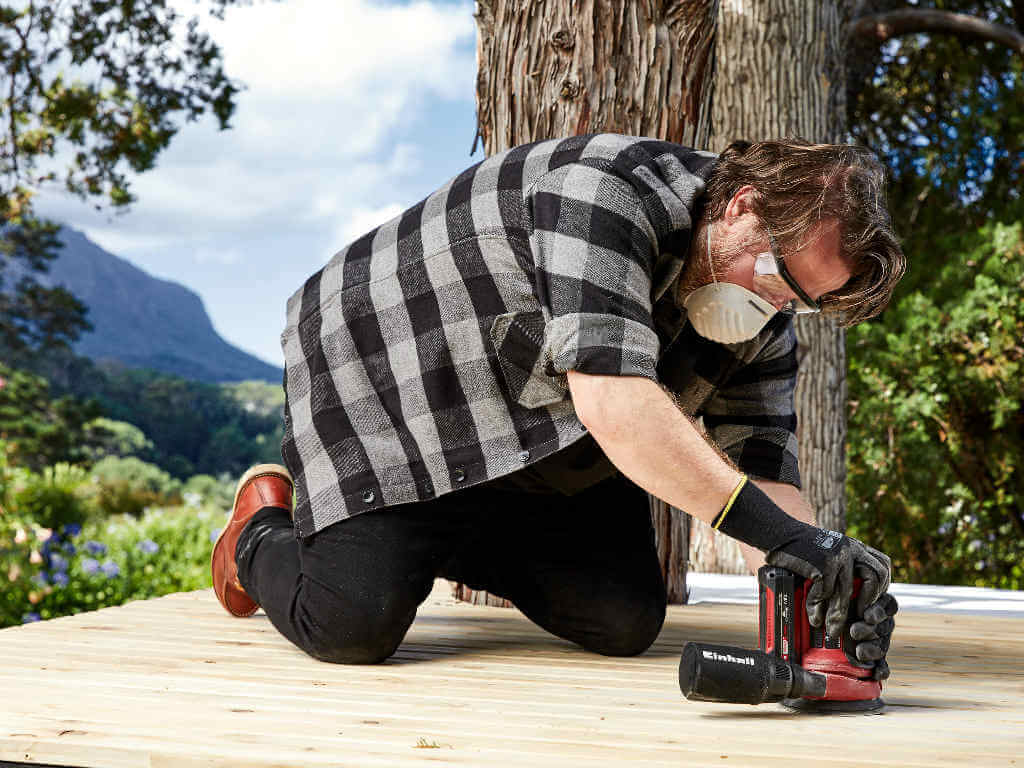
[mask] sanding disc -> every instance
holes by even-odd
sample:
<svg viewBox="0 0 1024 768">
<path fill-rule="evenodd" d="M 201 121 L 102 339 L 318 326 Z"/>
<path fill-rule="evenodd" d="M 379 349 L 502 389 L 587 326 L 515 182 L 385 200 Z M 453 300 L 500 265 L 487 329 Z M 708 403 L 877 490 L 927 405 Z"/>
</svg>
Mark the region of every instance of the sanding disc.
<svg viewBox="0 0 1024 768">
<path fill-rule="evenodd" d="M 812 714 L 868 714 L 880 712 L 885 706 L 885 702 L 881 698 L 847 701 L 836 701 L 819 699 L 791 698 L 781 700 L 782 706 L 797 712 Z"/>
</svg>

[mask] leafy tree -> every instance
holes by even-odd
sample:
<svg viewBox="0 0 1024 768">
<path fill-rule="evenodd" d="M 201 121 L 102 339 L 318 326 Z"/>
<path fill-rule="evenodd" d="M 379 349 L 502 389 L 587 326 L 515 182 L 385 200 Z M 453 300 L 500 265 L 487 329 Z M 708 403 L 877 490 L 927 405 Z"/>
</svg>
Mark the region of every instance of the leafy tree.
<svg viewBox="0 0 1024 768">
<path fill-rule="evenodd" d="M 1020 221 L 1011 226 L 991 224 L 974 233 L 949 237 L 940 245 L 948 259 L 926 293 L 919 291 L 903 297 L 888 312 L 884 324 L 868 324 L 854 328 L 849 339 L 853 350 L 849 382 L 851 400 L 848 497 L 852 533 L 877 543 L 893 557 L 897 578 L 914 581 L 1024 588 L 1024 314 L 1024 238 Z"/>
<path fill-rule="evenodd" d="M 848 102 L 852 134 L 875 150 L 892 169 L 889 201 L 910 265 L 888 312 L 848 336 L 850 407 L 848 498 L 851 529 L 894 555 L 899 578 L 944 583 L 971 583 L 1020 587 L 1024 536 L 1022 519 L 1020 389 L 1020 266 L 1019 229 L 998 224 L 1024 219 L 1024 11 L 1021 0 L 935 0 L 911 4 L 912 9 L 943 14 L 948 27 L 909 33 L 897 23 L 871 26 L 854 50 Z M 891 12 L 906 15 L 906 4 L 876 0 L 871 11 Z"/>
<path fill-rule="evenodd" d="M 18 258 L 25 260 L 33 271 L 45 272 L 58 247 L 56 224 L 22 215 L 16 224 L 0 223 L 0 308 L 0 347 L 9 361 L 21 368 L 34 357 L 68 348 L 79 336 L 82 331 L 91 330 L 93 326 L 86 320 L 87 308 L 63 287 L 46 288 L 30 275 L 23 276 L 12 286 L 5 286 L 4 273 L 5 261 Z"/>
<path fill-rule="evenodd" d="M 947 30 L 904 34 L 889 39 L 881 46 L 875 37 L 859 38 L 853 53 L 848 102 L 852 135 L 880 155 L 891 170 L 889 205 L 905 239 L 904 246 L 911 266 L 899 289 L 903 296 L 926 287 L 946 256 L 942 246 L 950 235 L 973 232 L 992 220 L 1010 221 L 1024 217 L 1024 53 L 1024 38 L 1018 34 L 1017 48 L 998 40 L 965 33 L 965 27 L 952 24 Z M 1024 2 L 1007 0 L 936 0 L 911 3 L 913 9 L 959 13 L 982 21 L 1004 37 L 1024 32 Z M 881 2 L 883 11 L 906 3 Z"/>
<path fill-rule="evenodd" d="M 95 434 L 96 447 L 90 452 L 90 459 L 97 461 L 107 456 L 124 457 L 150 453 L 155 447 L 153 441 L 146 437 L 145 433 L 134 425 L 126 422 L 113 420 L 105 417 L 98 417 L 84 426 L 87 434 Z"/>
<path fill-rule="evenodd" d="M 119 423 L 113 430 L 119 435 L 96 441 L 98 446 L 89 454 L 96 458 L 101 454 L 132 455 L 161 467 L 179 479 L 185 479 L 199 471 L 237 475 L 253 463 L 280 462 L 280 445 L 284 430 L 281 416 L 283 390 L 260 381 L 219 385 L 192 381 L 144 369 L 130 369 L 120 365 L 97 364 L 69 353 L 60 353 L 34 363 L 34 370 L 50 378 L 52 391 L 82 399 L 88 398 L 97 400 L 106 419 Z M 98 421 L 88 428 L 102 429 L 110 421 Z M 125 430 L 139 430 L 129 436 Z"/>
<path fill-rule="evenodd" d="M 33 214 L 32 198 L 43 185 L 58 184 L 80 198 L 121 208 L 133 200 L 127 173 L 149 170 L 183 123 L 211 112 L 221 129 L 228 128 L 239 86 L 224 73 L 219 47 L 199 28 L 198 16 L 186 20 L 167 0 L 23 0 L 0 3 L 0 63 L 5 79 L 0 95 L 0 290 L 11 294 L 0 299 L 0 345 L 10 354 L 41 351 L 74 341 L 87 326 L 84 307 L 63 289 L 44 288 L 31 276 L 5 288 L 1 274 L 8 259 L 23 259 L 34 272 L 45 272 L 56 253 L 55 224 L 40 220 Z M 217 15 L 236 0 L 212 0 L 211 13 Z"/>
<path fill-rule="evenodd" d="M 30 373 L 13 369 L 0 362 L 0 439 L 7 443 L 8 458 L 13 463 L 39 471 L 47 465 L 62 461 L 80 463 L 88 460 L 92 450 L 107 437 L 101 428 L 86 429 L 86 425 L 103 413 L 100 406 L 94 399 L 84 402 L 74 397 L 65 395 L 56 399 L 51 398 L 47 381 Z"/>
</svg>

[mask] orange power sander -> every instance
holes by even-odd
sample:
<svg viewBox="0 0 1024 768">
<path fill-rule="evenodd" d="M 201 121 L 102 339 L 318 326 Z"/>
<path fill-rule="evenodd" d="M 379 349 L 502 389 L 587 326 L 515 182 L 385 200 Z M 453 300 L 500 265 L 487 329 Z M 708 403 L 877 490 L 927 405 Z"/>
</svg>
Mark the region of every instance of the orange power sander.
<svg viewBox="0 0 1024 768">
<path fill-rule="evenodd" d="M 759 594 L 759 651 L 729 646 L 689 643 L 685 646 L 679 668 L 680 688 L 689 700 L 754 704 L 776 701 L 793 710 L 818 713 L 876 712 L 884 707 L 880 683 L 872 678 L 872 665 L 861 665 L 847 657 L 846 643 L 853 643 L 849 638 L 832 638 L 821 628 L 811 627 L 807 617 L 805 600 L 810 581 L 786 569 L 765 565 L 758 572 Z M 861 581 L 856 579 L 853 597 L 857 597 Z"/>
</svg>

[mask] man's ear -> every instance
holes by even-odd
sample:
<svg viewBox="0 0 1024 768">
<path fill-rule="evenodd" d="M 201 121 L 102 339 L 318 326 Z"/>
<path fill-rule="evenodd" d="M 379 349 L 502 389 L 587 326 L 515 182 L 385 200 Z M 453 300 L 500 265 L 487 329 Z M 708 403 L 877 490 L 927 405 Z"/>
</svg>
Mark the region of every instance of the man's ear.
<svg viewBox="0 0 1024 768">
<path fill-rule="evenodd" d="M 744 214 L 753 213 L 753 204 L 758 195 L 757 189 L 753 186 L 748 184 L 743 186 L 736 191 L 728 203 L 723 217 L 730 223 Z"/>
</svg>

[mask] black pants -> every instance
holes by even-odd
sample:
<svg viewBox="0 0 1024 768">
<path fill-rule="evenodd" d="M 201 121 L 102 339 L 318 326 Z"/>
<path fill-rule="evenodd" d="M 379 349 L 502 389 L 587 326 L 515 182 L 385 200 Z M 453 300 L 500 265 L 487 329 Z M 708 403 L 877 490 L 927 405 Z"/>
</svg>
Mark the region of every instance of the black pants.
<svg viewBox="0 0 1024 768">
<path fill-rule="evenodd" d="M 255 514 L 240 535 L 235 555 L 241 584 L 283 635 L 315 659 L 339 663 L 377 663 L 395 652 L 437 577 L 445 577 L 506 598 L 544 630 L 605 655 L 635 655 L 647 649 L 660 631 L 665 615 L 666 592 L 657 559 L 645 492 L 619 473 L 572 496 L 525 493 L 476 485 L 435 499 L 368 512 L 340 522 L 302 540 L 296 540 L 288 512 L 267 506 Z"/>
</svg>

